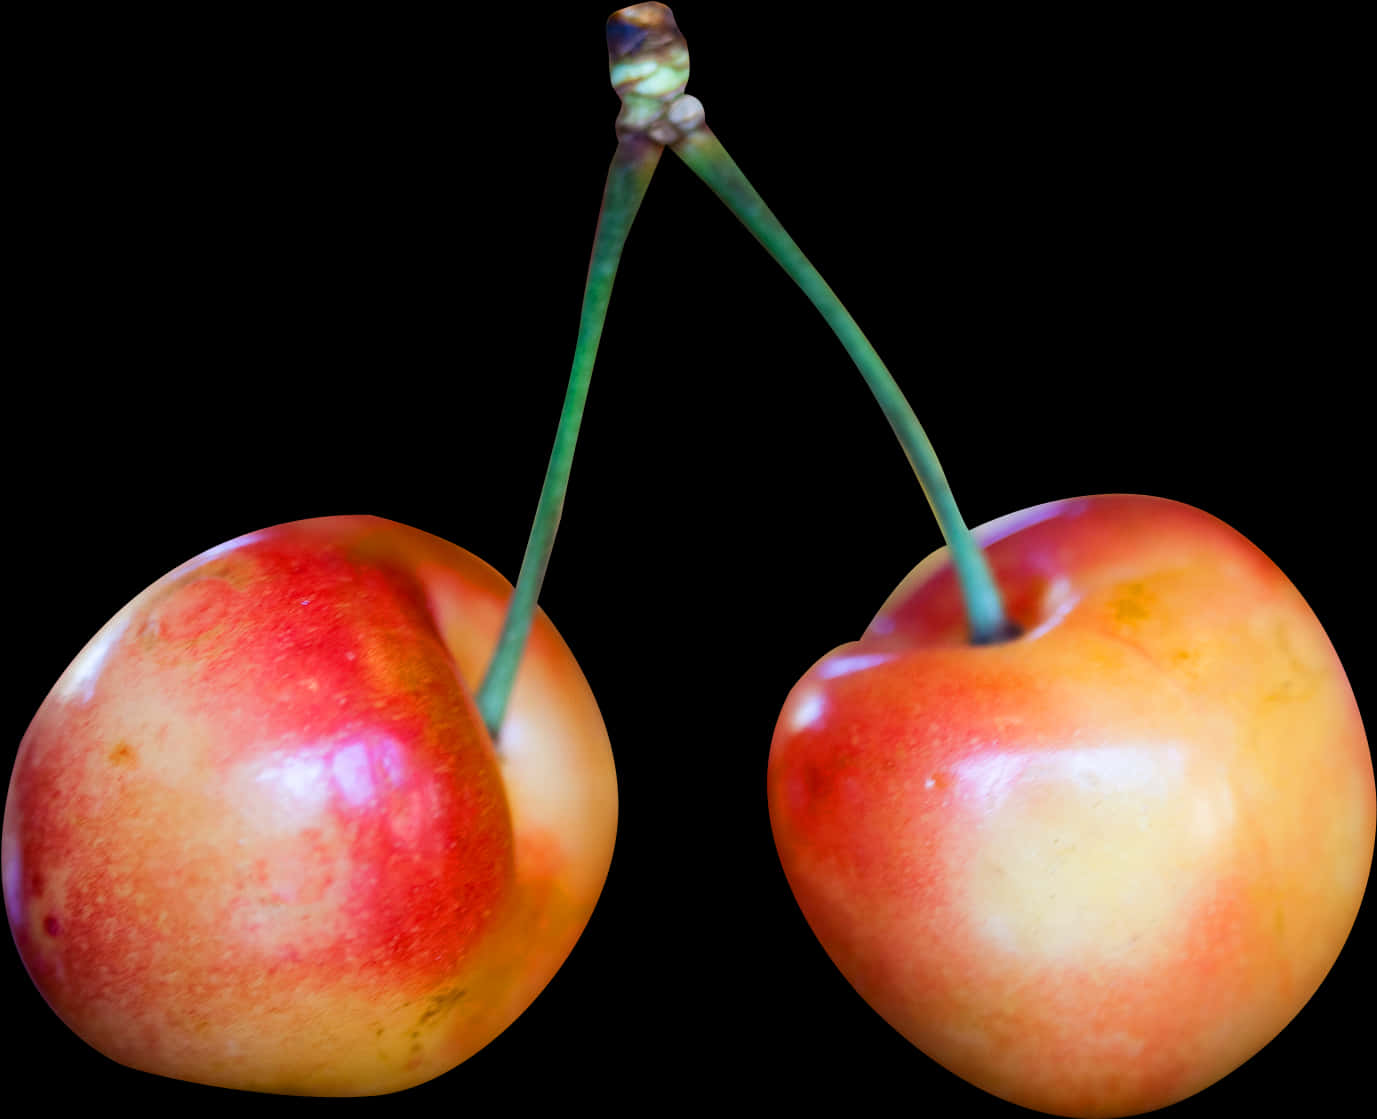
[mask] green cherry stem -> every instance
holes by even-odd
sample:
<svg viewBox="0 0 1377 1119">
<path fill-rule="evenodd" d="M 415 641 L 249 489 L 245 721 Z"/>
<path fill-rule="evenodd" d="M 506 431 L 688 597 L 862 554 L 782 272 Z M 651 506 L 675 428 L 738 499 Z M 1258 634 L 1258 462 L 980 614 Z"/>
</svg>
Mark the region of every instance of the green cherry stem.
<svg viewBox="0 0 1377 1119">
<path fill-rule="evenodd" d="M 679 134 L 659 122 L 666 108 L 681 97 L 688 74 L 688 54 L 667 7 L 644 3 L 614 14 L 607 23 L 607 38 L 611 81 L 623 104 L 615 125 L 618 142 L 607 177 L 586 282 L 572 369 L 551 455 L 523 560 L 494 653 L 476 695 L 477 709 L 500 752 L 500 730 L 548 564 L 562 510 L 589 383 L 622 250 L 667 140 Z"/>
<path fill-rule="evenodd" d="M 678 129 L 662 120 L 667 110 L 680 100 L 688 77 L 688 55 L 668 8 L 658 4 L 640 4 L 613 14 L 606 27 L 611 81 L 623 103 L 616 122 L 618 144 L 608 175 L 592 251 L 569 384 L 527 548 L 493 657 L 477 692 L 477 707 L 494 743 L 500 748 L 500 729 L 531 623 L 561 514 L 588 386 L 622 249 L 668 139 L 678 136 Z"/>
<path fill-rule="evenodd" d="M 850 354 L 896 434 L 926 496 L 951 553 L 960 587 L 972 643 L 987 644 L 1007 639 L 1019 632 L 1006 613 L 1001 594 L 984 554 L 964 522 L 932 446 L 899 387 L 848 311 L 794 242 L 705 123 L 702 104 L 693 96 L 681 95 L 663 108 L 662 120 L 675 128 L 674 134 L 661 137 L 746 226 L 806 294 Z M 658 4 L 642 4 L 626 11 L 664 8 Z M 673 22 L 666 8 L 664 18 Z"/>
<path fill-rule="evenodd" d="M 894 378 L 846 308 L 787 233 L 719 141 L 704 124 L 681 136 L 671 147 L 745 225 L 809 298 L 851 356 L 895 433 L 917 477 L 951 553 L 964 604 L 971 642 L 984 645 L 1004 640 L 1018 632 L 1005 612 L 1002 596 L 986 558 L 963 519 L 933 447 Z"/>
<path fill-rule="evenodd" d="M 479 712 L 494 743 L 499 744 L 500 730 L 530 628 L 560 519 L 591 375 L 623 246 L 664 147 L 631 134 L 620 139 L 608 173 L 587 276 L 572 367 L 550 458 L 520 570 L 494 653 L 476 695 Z"/>
</svg>

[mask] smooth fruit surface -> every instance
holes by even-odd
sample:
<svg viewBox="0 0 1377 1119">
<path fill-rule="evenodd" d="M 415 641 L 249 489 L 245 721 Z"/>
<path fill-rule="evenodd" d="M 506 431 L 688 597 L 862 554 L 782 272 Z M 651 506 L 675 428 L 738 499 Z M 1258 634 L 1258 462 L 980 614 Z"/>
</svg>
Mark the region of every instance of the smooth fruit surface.
<svg viewBox="0 0 1377 1119">
<path fill-rule="evenodd" d="M 1374 848 L 1374 786 L 1371 756 L 1350 685 L 1327 636 L 1297 590 L 1255 546 L 1214 517 L 1187 505 L 1141 496 L 1100 496 L 1037 506 L 976 530 L 1023 636 L 1003 644 L 971 647 L 946 549 L 929 556 L 897 589 L 861 638 L 822 658 L 791 691 L 776 728 L 768 766 L 768 808 L 782 866 L 804 915 L 833 961 L 866 1001 L 909 1040 L 951 1071 L 1004 1099 L 1053 1114 L 1115 1117 L 1157 1108 L 1195 1093 L 1227 1074 L 1273 1038 L 1310 998 L 1336 959 L 1359 911 Z"/>
<path fill-rule="evenodd" d="M 617 824 L 617 778 L 599 709 L 571 653 L 544 615 L 537 612 L 496 752 L 471 698 L 499 631 L 511 585 L 474 555 L 424 532 L 368 516 L 299 521 L 243 536 L 192 559 L 139 594 L 92 639 L 47 696 L 21 743 L 9 789 L 3 832 L 4 893 L 11 929 L 29 973 L 52 1008 L 86 1041 L 120 1063 L 166 1076 L 235 1088 L 328 1095 L 374 1094 L 405 1088 L 445 1072 L 490 1041 L 527 1007 L 562 964 L 592 913 L 609 868 Z"/>
</svg>

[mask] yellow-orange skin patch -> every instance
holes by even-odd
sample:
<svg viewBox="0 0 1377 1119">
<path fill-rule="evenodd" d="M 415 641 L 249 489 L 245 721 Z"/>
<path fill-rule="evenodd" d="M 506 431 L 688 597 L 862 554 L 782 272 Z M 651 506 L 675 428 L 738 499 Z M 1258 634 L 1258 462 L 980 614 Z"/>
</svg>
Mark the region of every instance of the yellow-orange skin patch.
<svg viewBox="0 0 1377 1119">
<path fill-rule="evenodd" d="M 357 1095 L 399 1090 L 445 1072 L 490 1041 L 529 1005 L 570 952 L 597 900 L 610 863 L 617 818 L 616 780 L 603 722 L 575 660 L 543 614 L 537 616 L 498 753 L 473 706 L 472 690 L 494 646 L 511 587 L 479 559 L 433 536 L 373 517 L 340 517 L 298 522 L 242 537 L 181 566 L 136 598 L 94 638 L 45 699 L 21 745 L 6 806 L 2 852 L 6 907 L 19 951 L 44 997 L 76 1033 L 115 1060 L 149 1072 L 222 1086 L 282 1093 Z"/>
<path fill-rule="evenodd" d="M 977 530 L 1023 637 L 986 648 L 966 644 L 960 601 L 945 549 L 923 562 L 895 592 L 860 641 L 835 650 L 806 673 L 784 704 L 767 771 L 770 816 L 782 864 L 804 915 L 835 963 L 871 1006 L 925 1053 L 970 1082 L 1023 1106 L 1065 1116 L 1122 1116 L 1162 1107 L 1213 1084 L 1266 1044 L 1304 1005 L 1333 964 L 1358 914 L 1375 842 L 1372 757 L 1349 684 L 1325 633 L 1293 585 L 1246 539 L 1203 511 L 1155 498 L 1112 495 L 1042 506 Z"/>
</svg>

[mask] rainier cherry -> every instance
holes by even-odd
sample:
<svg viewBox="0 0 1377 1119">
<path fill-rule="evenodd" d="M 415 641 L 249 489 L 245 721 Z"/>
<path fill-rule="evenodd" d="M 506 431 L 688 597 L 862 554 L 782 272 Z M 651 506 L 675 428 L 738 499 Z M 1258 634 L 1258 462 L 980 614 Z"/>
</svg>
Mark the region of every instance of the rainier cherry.
<svg viewBox="0 0 1377 1119">
<path fill-rule="evenodd" d="M 1333 964 L 1359 911 L 1374 846 L 1374 786 L 1370 753 L 1350 686 L 1321 625 L 1285 576 L 1245 539 L 1213 517 L 1187 506 L 1150 497 L 1106 496 L 1060 502 L 1014 514 L 977 531 L 1021 636 L 989 645 L 970 644 L 953 568 L 945 549 L 917 566 L 858 640 L 823 657 L 790 692 L 771 746 L 767 792 L 779 858 L 805 917 L 842 973 L 897 1030 L 952 1071 L 1004 1098 L 1057 1115 L 1126 1115 L 1159 1107 L 1209 1086 L 1259 1050 L 1302 1008 Z"/>
<path fill-rule="evenodd" d="M 617 779 L 601 715 L 574 657 L 535 603 L 560 515 L 588 382 L 621 246 L 648 180 L 648 169 L 621 150 L 611 170 L 588 277 L 569 387 L 525 557 L 515 589 L 474 555 L 426 533 L 375 517 L 333 517 L 282 524 L 214 548 L 155 582 L 104 626 L 56 683 L 21 741 L 6 803 L 3 839 L 4 900 L 19 953 L 43 996 L 71 1028 L 107 1056 L 144 1071 L 219 1086 L 289 1094 L 366 1095 L 405 1089 L 447 1071 L 493 1039 L 524 1011 L 564 961 L 588 920 L 609 870 L 618 819 Z"/>
<path fill-rule="evenodd" d="M 46 698 L 20 746 L 5 810 L 3 860 L 6 907 L 19 952 L 44 997 L 75 1032 L 114 1060 L 161 1075 L 236 1088 L 322 1095 L 372 1094 L 401 1089 L 445 1072 L 495 1037 L 528 1006 L 567 956 L 592 912 L 609 867 L 618 820 L 616 778 L 602 717 L 575 660 L 549 621 L 537 614 L 496 750 L 471 692 L 490 660 L 511 594 L 510 584 L 470 553 L 418 530 L 367 516 L 294 522 L 236 539 L 181 566 L 138 595 L 93 638 Z"/>
<path fill-rule="evenodd" d="M 1074 1117 L 1126 1115 L 1161 1107 L 1210 1085 L 1266 1044 L 1308 1000 L 1335 960 L 1360 909 L 1374 844 L 1374 782 L 1370 754 L 1351 688 L 1324 631 L 1293 585 L 1253 545 L 1211 515 L 1178 503 L 1142 496 L 1093 497 L 1035 507 L 969 533 L 923 432 L 875 351 L 709 130 L 701 103 L 673 86 L 646 130 L 671 146 L 736 213 L 818 307 L 860 368 L 909 456 L 950 545 L 915 568 L 860 639 L 821 659 L 789 694 L 771 746 L 767 787 L 771 823 L 782 866 L 810 927 L 848 980 L 903 1035 L 954 1072 L 1008 1101 Z M 664 6 L 641 3 L 618 17 L 642 37 L 681 41 Z M 629 66 L 626 81 L 671 86 Z"/>
</svg>

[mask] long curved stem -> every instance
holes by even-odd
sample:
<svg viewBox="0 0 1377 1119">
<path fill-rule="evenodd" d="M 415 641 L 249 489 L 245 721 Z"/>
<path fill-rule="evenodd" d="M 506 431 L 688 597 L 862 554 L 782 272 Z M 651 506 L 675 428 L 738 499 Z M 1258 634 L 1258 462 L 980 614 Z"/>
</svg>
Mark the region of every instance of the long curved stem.
<svg viewBox="0 0 1377 1119">
<path fill-rule="evenodd" d="M 801 288 L 839 338 L 861 372 L 899 440 L 917 476 L 951 552 L 964 603 L 971 640 L 978 645 L 1005 640 L 1018 631 L 1006 614 L 1003 600 L 985 556 L 963 520 L 933 448 L 898 385 L 847 310 L 784 229 L 711 131 L 699 122 L 701 111 L 694 114 L 696 126 L 685 132 L 670 146 L 735 214 Z"/>
<path fill-rule="evenodd" d="M 572 368 L 552 450 L 521 568 L 496 647 L 476 696 L 479 711 L 494 743 L 499 741 L 500 729 L 548 564 L 563 507 L 577 438 L 596 354 L 621 253 L 629 231 L 664 147 L 633 135 L 621 138 L 609 169 L 587 277 Z"/>
</svg>

